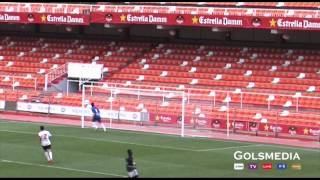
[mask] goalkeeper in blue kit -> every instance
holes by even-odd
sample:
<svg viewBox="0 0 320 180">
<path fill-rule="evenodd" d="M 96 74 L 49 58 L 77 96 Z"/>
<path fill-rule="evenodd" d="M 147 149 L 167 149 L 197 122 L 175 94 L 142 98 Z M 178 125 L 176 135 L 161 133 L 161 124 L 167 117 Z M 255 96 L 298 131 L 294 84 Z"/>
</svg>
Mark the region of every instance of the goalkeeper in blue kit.
<svg viewBox="0 0 320 180">
<path fill-rule="evenodd" d="M 92 118 L 93 125 L 92 123 L 93 129 L 94 127 L 97 131 L 98 127 L 97 121 L 106 133 L 106 128 L 102 122 L 101 121 L 100 110 L 93 104 L 95 103 L 91 103 L 91 107 L 92 105 L 91 109 L 93 114 L 93 120 Z"/>
</svg>

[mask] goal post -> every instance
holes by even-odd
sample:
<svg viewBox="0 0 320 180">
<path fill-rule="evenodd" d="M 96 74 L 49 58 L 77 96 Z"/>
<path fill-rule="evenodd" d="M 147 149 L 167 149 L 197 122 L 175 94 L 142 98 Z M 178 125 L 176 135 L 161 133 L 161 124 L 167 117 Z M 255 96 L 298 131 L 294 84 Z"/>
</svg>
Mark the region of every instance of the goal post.
<svg viewBox="0 0 320 180">
<path fill-rule="evenodd" d="M 140 128 L 136 125 L 150 126 L 165 130 L 166 126 L 174 127 L 170 129 L 176 129 L 178 133 L 183 138 L 185 134 L 185 111 L 186 95 L 184 91 L 165 90 L 160 87 L 156 88 L 149 88 L 147 89 L 128 87 L 124 85 L 121 87 L 117 87 L 105 84 L 94 84 L 82 84 L 82 100 L 81 105 L 82 109 L 81 122 L 81 127 L 83 128 L 90 125 L 89 118 L 85 118 L 90 116 L 90 122 L 92 116 L 90 103 L 94 102 L 100 110 L 102 121 L 104 124 L 108 124 L 108 128 L 126 129 L 126 127 L 131 128 Z"/>
<path fill-rule="evenodd" d="M 82 103 L 81 101 L 82 107 L 81 105 L 82 109 L 81 122 L 81 127 L 84 128 L 84 124 L 85 114 L 85 84 L 83 84 L 82 87 Z"/>
</svg>

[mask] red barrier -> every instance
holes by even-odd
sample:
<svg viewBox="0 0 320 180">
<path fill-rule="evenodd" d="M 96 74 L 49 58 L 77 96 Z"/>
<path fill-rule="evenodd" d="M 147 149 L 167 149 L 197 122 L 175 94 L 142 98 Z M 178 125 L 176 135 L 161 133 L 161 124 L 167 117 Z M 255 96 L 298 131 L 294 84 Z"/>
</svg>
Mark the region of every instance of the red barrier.
<svg viewBox="0 0 320 180">
<path fill-rule="evenodd" d="M 212 15 L 207 15 L 175 14 L 153 13 L 120 13 L 114 12 L 110 13 L 94 12 L 91 15 L 91 23 L 99 23 L 122 24 L 147 24 L 164 25 L 187 26 L 197 26 L 220 27 L 228 27 L 249 28 L 272 29 L 283 29 L 306 30 L 320 30 L 320 19 L 310 18 L 275 17 L 243 16 L 234 16 Z"/>
<path fill-rule="evenodd" d="M 316 127 L 291 125 L 284 124 L 266 123 L 255 122 L 249 121 L 236 121 L 230 120 L 229 124 L 230 130 L 236 133 L 238 131 L 242 133 L 250 133 L 255 132 L 259 135 L 260 134 L 272 134 L 275 136 L 281 136 L 282 133 L 290 137 L 299 136 L 320 137 L 320 128 Z M 210 129 L 213 131 L 217 130 L 218 131 L 226 131 L 227 127 L 227 121 L 220 119 L 215 119 L 203 118 L 185 117 L 185 125 L 191 127 L 198 129 Z M 149 120 L 155 123 L 160 124 L 181 125 L 181 116 L 161 114 L 150 113 Z"/>
</svg>

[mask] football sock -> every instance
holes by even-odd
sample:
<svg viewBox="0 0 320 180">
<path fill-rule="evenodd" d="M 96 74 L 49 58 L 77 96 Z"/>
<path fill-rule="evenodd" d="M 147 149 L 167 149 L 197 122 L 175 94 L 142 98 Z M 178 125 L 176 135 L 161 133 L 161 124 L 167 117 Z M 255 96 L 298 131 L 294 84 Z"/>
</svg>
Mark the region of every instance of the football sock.
<svg viewBox="0 0 320 180">
<path fill-rule="evenodd" d="M 106 128 L 103 123 L 101 123 L 101 127 L 102 127 L 105 132 L 106 130 Z"/>
<path fill-rule="evenodd" d="M 50 160 L 49 155 L 47 152 L 44 152 L 45 156 L 48 162 Z"/>
<path fill-rule="evenodd" d="M 50 160 L 53 160 L 52 151 L 50 149 L 48 152 Z"/>
<path fill-rule="evenodd" d="M 93 121 L 92 127 L 96 129 L 98 128 L 95 121 L 94 123 Z"/>
</svg>

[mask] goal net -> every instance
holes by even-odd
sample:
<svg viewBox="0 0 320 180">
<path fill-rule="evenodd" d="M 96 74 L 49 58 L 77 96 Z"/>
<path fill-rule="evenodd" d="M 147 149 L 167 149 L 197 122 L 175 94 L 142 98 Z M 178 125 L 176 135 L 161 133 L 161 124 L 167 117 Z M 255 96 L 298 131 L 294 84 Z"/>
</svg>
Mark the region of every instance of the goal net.
<svg viewBox="0 0 320 180">
<path fill-rule="evenodd" d="M 154 132 L 160 132 L 170 134 L 178 134 L 184 137 L 185 121 L 185 111 L 186 95 L 184 91 L 172 90 L 166 90 L 160 87 L 147 87 L 141 88 L 129 87 L 125 84 L 121 85 L 115 85 L 106 83 L 102 84 L 86 84 L 82 85 L 82 106 L 81 127 L 91 127 L 92 121 L 91 103 L 94 103 L 100 110 L 102 122 L 108 127 L 114 129 L 136 130 Z"/>
</svg>

